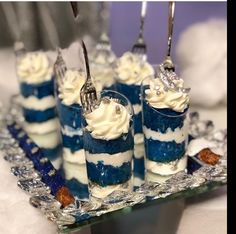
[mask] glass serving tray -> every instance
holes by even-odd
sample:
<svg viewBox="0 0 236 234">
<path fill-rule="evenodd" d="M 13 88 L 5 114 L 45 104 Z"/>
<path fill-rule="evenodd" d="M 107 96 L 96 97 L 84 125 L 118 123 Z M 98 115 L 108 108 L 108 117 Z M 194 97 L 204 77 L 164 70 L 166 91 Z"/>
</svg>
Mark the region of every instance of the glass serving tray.
<svg viewBox="0 0 236 234">
<path fill-rule="evenodd" d="M 120 191 L 115 191 L 104 200 L 90 199 L 79 198 L 80 191 L 71 191 L 74 196 L 77 196 L 74 203 L 64 208 L 59 207 L 55 196 L 51 195 L 47 187 L 40 179 L 40 177 L 32 178 L 32 175 L 39 173 L 32 167 L 30 160 L 25 157 L 23 152 L 21 157 L 17 156 L 19 152 L 15 141 L 10 135 L 6 127 L 9 122 L 16 122 L 19 126 L 23 122 L 19 104 L 14 102 L 4 111 L 0 112 L 0 139 L 2 138 L 0 147 L 5 153 L 4 158 L 14 166 L 21 168 L 25 166 L 31 176 L 28 185 L 24 180 L 22 185 L 22 178 L 18 180 L 18 186 L 30 194 L 30 204 L 40 209 L 48 219 L 56 223 L 60 233 L 66 233 L 80 230 L 85 227 L 108 220 L 110 218 L 130 213 L 138 209 L 156 205 L 167 201 L 195 196 L 199 194 L 208 192 L 219 188 L 227 183 L 227 133 L 225 130 L 215 131 L 213 127 L 209 130 L 209 122 L 201 121 L 197 113 L 190 114 L 190 122 L 189 139 L 196 142 L 200 138 L 205 140 L 204 146 L 198 142 L 198 149 L 195 156 L 188 156 L 188 163 L 187 170 L 177 173 L 163 183 L 159 183 L 154 181 L 146 181 L 141 185 L 136 187 L 134 191 L 129 193 Z M 206 141 L 208 141 L 223 152 L 216 164 L 211 165 L 198 159 L 198 153 L 202 149 L 207 148 Z M 64 178 L 66 172 L 62 166 L 58 171 Z M 36 188 L 34 183 L 39 183 Z"/>
<path fill-rule="evenodd" d="M 131 207 L 126 207 L 122 209 L 105 214 L 104 214 L 100 216 L 94 217 L 84 221 L 78 222 L 75 223 L 70 225 L 66 225 L 62 227 L 59 227 L 59 233 L 73 233 L 95 224 L 96 224 L 121 216 L 129 214 L 134 211 L 138 209 L 142 209 L 147 207 L 157 205 L 171 200 L 187 198 L 196 196 L 205 193 L 218 189 L 227 184 L 228 183 L 219 181 L 217 182 L 209 182 L 196 188 L 192 189 L 187 189 L 181 192 L 169 195 L 168 197 L 156 199 L 157 200 L 149 200 L 144 203 L 140 204 L 137 204 Z"/>
</svg>

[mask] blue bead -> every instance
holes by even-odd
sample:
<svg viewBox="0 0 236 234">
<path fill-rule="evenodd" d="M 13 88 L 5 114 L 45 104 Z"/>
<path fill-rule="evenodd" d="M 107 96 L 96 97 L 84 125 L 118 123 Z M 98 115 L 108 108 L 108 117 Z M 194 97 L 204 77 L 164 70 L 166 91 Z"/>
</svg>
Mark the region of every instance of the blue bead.
<svg viewBox="0 0 236 234">
<path fill-rule="evenodd" d="M 56 193 L 59 189 L 60 188 L 64 186 L 65 186 L 65 181 L 62 177 L 57 171 L 56 174 L 52 176 L 47 175 L 49 174 L 43 176 L 42 178 L 43 182 L 49 186 L 51 190 L 51 192 L 54 196 Z"/>
</svg>

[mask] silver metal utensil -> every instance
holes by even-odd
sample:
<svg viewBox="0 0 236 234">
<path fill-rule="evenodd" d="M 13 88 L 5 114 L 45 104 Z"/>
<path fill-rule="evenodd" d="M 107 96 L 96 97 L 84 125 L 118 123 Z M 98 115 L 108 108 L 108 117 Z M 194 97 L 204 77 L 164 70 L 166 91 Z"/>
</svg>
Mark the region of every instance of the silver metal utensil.
<svg viewBox="0 0 236 234">
<path fill-rule="evenodd" d="M 141 13 L 140 28 L 140 29 L 138 38 L 136 42 L 133 46 L 131 52 L 138 55 L 144 60 L 148 59 L 147 58 L 147 48 L 146 44 L 144 40 L 144 22 L 146 14 L 147 7 L 147 3 L 148 2 L 144 1 L 142 3 Z"/>
<path fill-rule="evenodd" d="M 62 54 L 60 48 L 58 48 L 57 51 L 57 58 L 55 63 L 54 64 L 54 72 L 56 76 L 56 81 L 57 81 L 60 86 L 63 82 L 64 77 L 67 70 L 67 67 L 65 62 L 62 56 Z"/>
<path fill-rule="evenodd" d="M 87 50 L 85 45 L 83 41 L 82 40 L 82 45 L 85 62 L 86 72 L 86 80 L 80 91 L 80 97 L 82 106 L 85 111 L 86 112 L 90 112 L 94 109 L 98 102 L 97 94 L 96 89 L 92 81 L 92 77 L 91 79 L 89 64 Z"/>
<path fill-rule="evenodd" d="M 166 69 L 175 71 L 175 67 L 171 58 L 171 47 L 172 43 L 173 29 L 174 20 L 175 6 L 175 2 L 171 1 L 173 2 L 169 2 L 168 26 L 168 39 L 167 50 L 167 54 L 165 59 L 163 63 L 164 64 L 164 68 Z"/>
</svg>

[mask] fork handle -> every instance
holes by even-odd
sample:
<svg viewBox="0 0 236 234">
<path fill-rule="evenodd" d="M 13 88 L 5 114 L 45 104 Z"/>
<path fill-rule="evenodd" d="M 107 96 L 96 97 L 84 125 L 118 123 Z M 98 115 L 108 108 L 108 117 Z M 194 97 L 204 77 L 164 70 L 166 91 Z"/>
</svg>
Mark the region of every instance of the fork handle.
<svg viewBox="0 0 236 234">
<path fill-rule="evenodd" d="M 169 11 L 168 26 L 168 43 L 167 56 L 170 56 L 171 50 L 172 41 L 173 29 L 174 19 L 175 7 L 175 3 L 176 2 L 173 1 L 169 2 Z"/>
<path fill-rule="evenodd" d="M 86 70 L 87 76 L 87 80 L 90 80 L 91 78 L 89 64 L 88 55 L 86 47 L 82 39 L 82 46 L 84 55 Z"/>
<path fill-rule="evenodd" d="M 143 37 L 144 26 L 144 22 L 146 14 L 147 8 L 147 3 L 146 1 L 142 1 L 141 14 L 140 24 L 140 28 L 139 37 Z"/>
</svg>

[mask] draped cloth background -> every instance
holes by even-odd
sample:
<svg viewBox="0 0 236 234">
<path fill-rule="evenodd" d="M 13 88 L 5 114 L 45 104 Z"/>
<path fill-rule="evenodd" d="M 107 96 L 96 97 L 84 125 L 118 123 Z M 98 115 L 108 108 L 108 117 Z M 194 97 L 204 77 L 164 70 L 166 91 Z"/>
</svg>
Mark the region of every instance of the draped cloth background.
<svg viewBox="0 0 236 234">
<path fill-rule="evenodd" d="M 73 16 L 71 7 L 69 2 L 0 2 L 0 47 L 12 46 L 14 40 L 14 35 L 19 28 L 21 39 L 25 44 L 26 49 L 31 51 L 39 49 L 44 49 L 46 50 L 55 48 L 55 44 L 63 48 L 68 47 L 70 43 L 78 37 L 90 35 L 91 39 L 97 40 L 100 34 L 100 30 L 102 22 L 99 12 L 99 2 L 82 2 L 78 3 L 79 14 L 78 23 L 75 23 Z M 7 18 L 4 10 L 9 8 L 14 9 L 18 25 L 13 25 Z M 10 31 L 13 30 L 13 33 Z"/>
</svg>

